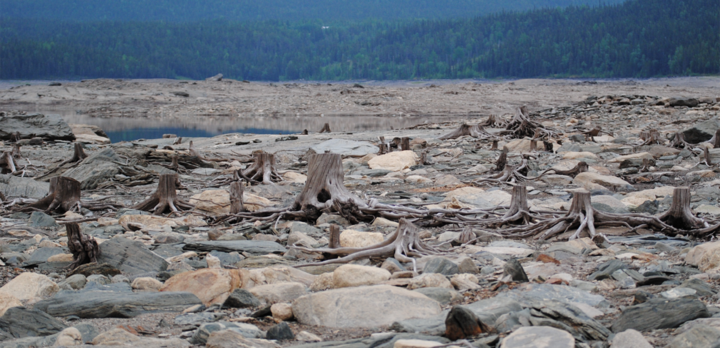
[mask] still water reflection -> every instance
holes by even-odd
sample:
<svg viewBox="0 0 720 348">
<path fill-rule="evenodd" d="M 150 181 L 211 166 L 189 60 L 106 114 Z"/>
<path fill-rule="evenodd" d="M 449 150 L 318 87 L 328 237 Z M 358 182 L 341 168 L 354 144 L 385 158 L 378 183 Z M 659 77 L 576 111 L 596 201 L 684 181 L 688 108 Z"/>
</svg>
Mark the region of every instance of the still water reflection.
<svg viewBox="0 0 720 348">
<path fill-rule="evenodd" d="M 113 143 L 124 141 L 131 141 L 141 139 L 149 139 L 162 138 L 164 134 L 173 134 L 179 137 L 211 137 L 222 134 L 229 133 L 273 134 L 291 134 L 296 132 L 280 130 L 251 128 L 225 131 L 214 132 L 202 129 L 198 129 L 177 127 L 168 127 L 154 128 L 139 128 L 111 131 L 105 132 Z"/>
</svg>

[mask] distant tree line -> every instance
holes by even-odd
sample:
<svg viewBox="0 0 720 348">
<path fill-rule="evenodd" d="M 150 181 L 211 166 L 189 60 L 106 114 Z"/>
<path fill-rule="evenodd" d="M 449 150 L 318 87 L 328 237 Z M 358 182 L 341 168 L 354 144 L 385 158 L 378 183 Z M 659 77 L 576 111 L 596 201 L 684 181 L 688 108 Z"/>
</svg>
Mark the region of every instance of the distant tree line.
<svg viewBox="0 0 720 348">
<path fill-rule="evenodd" d="M 97 22 L 72 22 L 0 18 L 0 79 L 76 78 L 183 78 L 200 79 L 220 73 L 229 78 L 270 81 L 304 79 L 313 80 L 376 79 L 575 77 L 645 77 L 720 73 L 720 4 L 715 0 L 632 0 L 622 4 L 597 8 L 571 7 L 560 9 L 542 9 L 520 13 L 507 12 L 467 19 L 396 21 L 392 22 L 376 20 L 329 25 L 316 21 L 264 21 L 246 22 L 212 21 L 186 23 L 101 21 Z"/>
<path fill-rule="evenodd" d="M 13 18 L 82 21 L 97 21 L 101 20 L 122 21 L 149 21 L 190 22 L 204 20 L 251 21 L 274 20 L 290 20 L 294 21 L 313 20 L 338 21 L 375 19 L 382 20 L 465 18 L 505 11 L 520 11 L 547 8 L 574 6 L 594 6 L 620 3 L 626 0 L 445 0 L 441 1 L 433 0 L 261 0 L 100 0 L 0 0 L 0 15 Z"/>
</svg>

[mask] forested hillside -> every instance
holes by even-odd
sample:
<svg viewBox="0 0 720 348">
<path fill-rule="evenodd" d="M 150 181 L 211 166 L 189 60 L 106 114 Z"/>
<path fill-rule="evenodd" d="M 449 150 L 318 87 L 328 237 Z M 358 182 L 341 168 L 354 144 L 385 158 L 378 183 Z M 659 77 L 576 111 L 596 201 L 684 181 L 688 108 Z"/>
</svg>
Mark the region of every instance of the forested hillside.
<svg viewBox="0 0 720 348">
<path fill-rule="evenodd" d="M 301 21 L 306 20 L 323 20 L 328 21 L 378 19 L 388 20 L 405 19 L 431 19 L 469 17 L 483 15 L 503 11 L 519 11 L 545 8 L 620 3 L 625 0 L 442 0 L 309 0 L 114 0 L 0 0 L 0 15 L 8 17 L 30 19 L 34 18 L 79 21 L 95 21 L 102 20 L 125 21 L 194 21 L 216 19 L 224 19 L 230 21 L 283 20 Z"/>
<path fill-rule="evenodd" d="M 466 19 L 395 21 L 369 21 L 329 24 L 318 21 L 208 21 L 187 23 L 171 22 L 123 22 L 119 21 L 75 22 L 46 20 L 0 19 L 0 79 L 92 77 L 139 78 L 159 77 L 200 79 L 220 73 L 232 78 L 252 80 L 470 78 L 575 76 L 600 77 L 647 77 L 665 75 L 720 74 L 720 3 L 716 0 L 632 0 L 622 4 L 598 8 L 572 7 L 561 9 L 543 9 L 520 13 L 502 13 Z"/>
</svg>

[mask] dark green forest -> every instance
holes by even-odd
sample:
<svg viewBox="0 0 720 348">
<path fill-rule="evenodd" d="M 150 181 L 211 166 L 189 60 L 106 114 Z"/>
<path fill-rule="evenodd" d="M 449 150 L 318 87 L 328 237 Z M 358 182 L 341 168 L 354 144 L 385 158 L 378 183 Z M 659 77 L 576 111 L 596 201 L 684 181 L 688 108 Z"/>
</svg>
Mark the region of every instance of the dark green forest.
<svg viewBox="0 0 720 348">
<path fill-rule="evenodd" d="M 182 78 L 201 79 L 221 72 L 228 78 L 269 81 L 302 79 L 313 80 L 378 79 L 570 77 L 645 77 L 720 73 L 720 3 L 716 0 L 631 0 L 625 3 L 600 7 L 574 7 L 536 10 L 525 12 L 504 12 L 471 18 L 394 21 L 374 20 L 328 23 L 317 20 L 295 21 L 272 20 L 262 21 L 141 22 L 111 21 L 83 22 L 9 18 L 0 18 L 0 79 L 76 78 Z"/>
<path fill-rule="evenodd" d="M 4 16 L 13 18 L 88 21 L 108 20 L 115 21 L 166 21 L 170 22 L 220 19 L 234 21 L 290 20 L 294 21 L 313 20 L 335 21 L 376 19 L 387 20 L 410 19 L 432 19 L 470 17 L 505 11 L 521 11 L 534 9 L 585 5 L 592 6 L 620 3 L 625 0 L 442 0 L 309 0 L 113 0 L 0 0 L 0 13 Z"/>
</svg>

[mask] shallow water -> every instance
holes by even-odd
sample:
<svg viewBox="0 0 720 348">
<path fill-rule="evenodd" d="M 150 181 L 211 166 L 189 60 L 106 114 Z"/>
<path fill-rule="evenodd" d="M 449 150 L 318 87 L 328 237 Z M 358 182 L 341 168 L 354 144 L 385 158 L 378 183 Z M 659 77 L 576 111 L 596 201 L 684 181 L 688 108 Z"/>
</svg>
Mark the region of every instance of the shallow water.
<svg viewBox="0 0 720 348">
<path fill-rule="evenodd" d="M 290 134 L 297 133 L 281 130 L 252 128 L 215 132 L 199 129 L 176 127 L 154 127 L 150 128 L 141 128 L 127 129 L 115 131 L 105 131 L 112 143 L 124 141 L 132 141 L 140 139 L 152 139 L 161 138 L 166 134 L 173 134 L 179 137 L 213 137 L 221 134 L 234 133 L 267 134 Z"/>
</svg>

